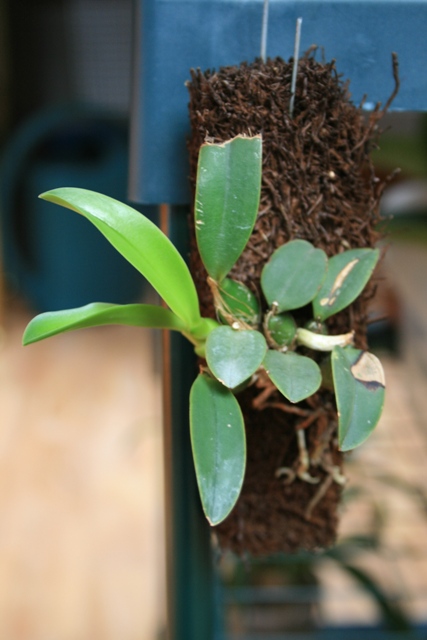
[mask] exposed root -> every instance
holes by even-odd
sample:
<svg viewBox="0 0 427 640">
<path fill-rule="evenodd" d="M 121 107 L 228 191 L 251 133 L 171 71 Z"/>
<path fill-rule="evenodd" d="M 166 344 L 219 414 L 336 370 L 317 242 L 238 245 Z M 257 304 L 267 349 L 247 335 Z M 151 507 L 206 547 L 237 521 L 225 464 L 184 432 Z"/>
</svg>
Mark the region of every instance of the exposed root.
<svg viewBox="0 0 427 640">
<path fill-rule="evenodd" d="M 326 494 L 329 488 L 333 482 L 333 477 L 329 474 L 324 481 L 320 486 L 318 490 L 307 506 L 305 513 L 306 520 L 310 520 L 314 508 Z"/>
</svg>

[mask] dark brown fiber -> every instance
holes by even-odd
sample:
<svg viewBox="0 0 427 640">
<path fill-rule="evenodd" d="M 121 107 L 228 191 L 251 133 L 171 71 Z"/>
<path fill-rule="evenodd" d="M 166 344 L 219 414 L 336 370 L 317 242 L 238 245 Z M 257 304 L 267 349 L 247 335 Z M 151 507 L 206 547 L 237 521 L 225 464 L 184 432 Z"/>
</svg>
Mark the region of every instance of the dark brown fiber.
<svg viewBox="0 0 427 640">
<path fill-rule="evenodd" d="M 293 118 L 289 114 L 292 61 L 285 62 L 279 58 L 210 71 L 192 70 L 189 84 L 191 133 L 189 144 L 192 184 L 194 188 L 199 148 L 205 141 L 222 142 L 238 134 L 252 135 L 261 133 L 263 141 L 263 172 L 260 211 L 250 242 L 230 275 L 246 284 L 262 299 L 259 284 L 261 269 L 276 248 L 291 239 L 303 238 L 332 255 L 349 248 L 374 246 L 378 238 L 379 200 L 383 186 L 377 179 L 369 155 L 377 136 L 377 126 L 382 113 L 379 107 L 368 117 L 351 102 L 347 86 L 338 75 L 334 62 L 322 64 L 308 56 L 300 60 Z M 262 555 L 328 547 L 334 543 L 338 524 L 337 511 L 342 488 L 330 478 L 329 471 L 333 465 L 342 466 L 342 455 L 337 451 L 336 434 L 337 419 L 333 395 L 324 389 L 300 405 L 301 415 L 288 412 L 286 404 L 255 410 L 251 404 L 259 389 L 251 387 L 238 397 L 245 416 L 248 447 L 248 464 L 243 490 L 237 505 L 227 520 L 215 529 L 220 546 L 241 554 Z M 330 333 L 344 333 L 353 328 L 356 332 L 356 347 L 366 348 L 366 308 L 375 286 L 370 284 L 357 302 L 328 322 Z M 274 474 L 279 466 L 293 467 L 297 457 L 296 427 L 307 425 L 305 431 L 312 464 L 310 473 L 321 480 L 316 486 L 299 480 L 287 485 Z M 191 264 L 205 315 L 214 315 L 211 293 L 206 283 L 206 275 L 195 245 L 193 229 Z M 307 308 L 299 316 L 300 323 L 311 318 Z M 268 402 L 281 403 L 283 399 L 276 393 Z"/>
</svg>

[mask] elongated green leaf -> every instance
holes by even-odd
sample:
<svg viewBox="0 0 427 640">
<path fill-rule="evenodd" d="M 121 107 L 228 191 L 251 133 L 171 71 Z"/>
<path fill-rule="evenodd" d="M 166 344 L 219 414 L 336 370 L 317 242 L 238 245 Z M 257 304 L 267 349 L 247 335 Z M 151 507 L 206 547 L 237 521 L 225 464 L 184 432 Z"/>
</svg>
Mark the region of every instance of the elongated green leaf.
<svg viewBox="0 0 427 640">
<path fill-rule="evenodd" d="M 250 138 L 238 136 L 223 144 L 204 144 L 200 149 L 197 178 L 195 204 L 195 225 L 197 242 L 201 257 L 208 273 L 215 281 L 220 282 L 229 272 L 241 254 L 247 243 L 253 229 L 258 211 L 260 194 L 262 161 L 262 144 L 260 135 Z"/>
<path fill-rule="evenodd" d="M 339 419 L 338 435 L 339 439 L 339 446 L 342 451 L 350 450 L 360 445 L 372 432 L 380 418 L 384 402 L 385 390 L 385 382 L 383 370 L 380 362 L 376 356 L 365 351 L 349 347 L 344 348 L 335 347 L 332 353 L 332 369 Z"/>
<path fill-rule="evenodd" d="M 237 331 L 227 326 L 222 326 L 213 330 L 209 335 L 206 342 L 206 357 L 209 368 L 217 379 L 227 387 L 234 388 L 244 382 L 256 371 L 263 361 L 267 348 L 264 336 L 256 330 L 242 330 Z"/>
<path fill-rule="evenodd" d="M 298 239 L 289 242 L 276 250 L 268 263 L 264 266 L 261 277 L 261 283 L 264 294 L 269 304 L 277 303 L 279 312 L 300 308 L 313 300 L 325 277 L 327 266 L 327 256 L 323 251 L 314 247 L 307 241 Z"/>
<path fill-rule="evenodd" d="M 294 403 L 299 402 L 315 393 L 321 385 L 321 374 L 319 366 L 312 359 L 293 352 L 288 352 L 284 353 L 273 350 L 269 350 L 264 359 L 263 365 L 269 377 L 278 389 L 290 402 Z"/>
<path fill-rule="evenodd" d="M 227 517 L 239 497 L 244 477 L 246 458 L 246 444 L 243 417 L 238 403 L 232 392 L 215 380 L 203 374 L 199 374 L 191 389 L 190 398 L 190 429 L 193 455 L 198 485 L 204 512 L 211 525 L 217 525 Z"/>
<path fill-rule="evenodd" d="M 379 249 L 374 249 L 365 248 L 346 251 L 329 259 L 327 275 L 313 302 L 313 316 L 322 321 L 340 311 L 353 302 L 361 292 L 367 283 L 379 258 Z"/>
<path fill-rule="evenodd" d="M 110 324 L 118 324 L 143 327 L 161 328 L 181 331 L 185 330 L 185 325 L 181 319 L 170 311 L 159 306 L 142 304 L 118 305 L 103 303 L 94 303 L 78 308 L 40 314 L 30 321 L 23 335 L 23 344 L 27 345 L 58 334 L 76 329 L 92 327 Z"/>
<path fill-rule="evenodd" d="M 45 200 L 64 206 L 86 217 L 129 262 L 150 282 L 173 312 L 191 327 L 197 324 L 200 320 L 199 306 L 196 290 L 190 273 L 182 257 L 169 240 L 156 225 L 134 209 L 107 196 L 83 189 L 75 188 L 61 188 L 44 193 L 40 197 Z M 75 253 L 78 257 L 78 248 Z"/>
</svg>

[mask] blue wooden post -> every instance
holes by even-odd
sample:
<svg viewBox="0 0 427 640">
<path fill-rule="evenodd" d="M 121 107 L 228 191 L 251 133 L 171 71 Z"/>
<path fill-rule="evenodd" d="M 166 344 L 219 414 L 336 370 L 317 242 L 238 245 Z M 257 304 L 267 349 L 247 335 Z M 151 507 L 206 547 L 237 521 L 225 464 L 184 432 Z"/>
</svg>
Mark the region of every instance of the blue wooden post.
<svg viewBox="0 0 427 640">
<path fill-rule="evenodd" d="M 217 624 L 213 603 L 214 599 L 209 527 L 200 507 L 192 459 L 188 418 L 189 392 L 197 370 L 193 348 L 182 336 L 173 332 L 165 332 L 163 343 L 164 365 L 164 434 L 166 535 L 168 640 L 216 640 L 215 628 Z M 167 207 L 163 206 L 160 215 L 161 227 L 185 256 L 188 249 L 188 206 Z"/>
<path fill-rule="evenodd" d="M 187 205 L 172 207 L 169 223 L 170 238 L 185 252 L 186 218 L 190 198 L 186 144 L 188 125 L 186 81 L 191 67 L 204 69 L 236 64 L 259 57 L 263 0 L 137 0 L 135 22 L 136 38 L 134 95 L 132 119 L 130 185 L 130 199 L 143 204 Z M 316 44 L 324 48 L 326 60 L 335 58 L 340 73 L 351 80 L 350 90 L 356 105 L 367 93 L 366 109 L 372 108 L 377 101 L 385 103 L 394 86 L 391 64 L 392 51 L 399 55 L 401 89 L 392 106 L 392 110 L 427 110 L 427 51 L 425 44 L 427 17 L 427 0 L 270 0 L 267 56 L 292 57 L 296 18 L 303 17 L 301 52 Z M 169 427 L 166 431 L 167 498 L 168 522 L 169 640 L 212 640 L 216 638 L 213 587 L 208 528 L 202 516 L 194 480 L 188 434 L 188 391 L 195 374 L 195 362 L 190 350 L 180 339 L 170 338 L 166 374 L 172 374 L 169 399 L 171 409 Z"/>
<path fill-rule="evenodd" d="M 131 146 L 131 172 L 130 189 L 132 199 L 145 204 L 184 204 L 189 202 L 188 171 L 185 141 L 188 130 L 187 91 L 185 85 L 191 67 L 204 69 L 250 61 L 259 56 L 263 0 L 139 0 L 136 21 L 138 36 Z M 270 0 L 267 56 L 287 59 L 293 55 L 296 17 L 303 17 L 301 52 L 313 44 L 324 47 L 326 60 L 336 59 L 338 71 L 351 81 L 350 90 L 356 104 L 367 94 L 367 108 L 379 101 L 385 103 L 394 86 L 391 68 L 391 52 L 396 52 L 399 56 L 401 88 L 392 106 L 394 110 L 427 110 L 427 49 L 425 45 L 427 18 L 427 0 Z"/>
</svg>

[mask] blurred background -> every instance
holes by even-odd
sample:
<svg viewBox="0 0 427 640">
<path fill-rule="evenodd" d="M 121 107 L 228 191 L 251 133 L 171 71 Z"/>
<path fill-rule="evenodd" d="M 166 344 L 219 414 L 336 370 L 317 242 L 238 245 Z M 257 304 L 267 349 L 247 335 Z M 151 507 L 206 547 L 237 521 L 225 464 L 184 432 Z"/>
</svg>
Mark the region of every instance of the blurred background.
<svg viewBox="0 0 427 640">
<path fill-rule="evenodd" d="M 35 312 L 77 306 L 96 300 L 123 303 L 149 299 L 151 294 L 143 280 L 82 217 L 49 207 L 37 199 L 38 194 L 54 187 L 72 185 L 91 189 L 127 201 L 128 137 L 132 64 L 133 2 L 109 0 L 1 0 L 0 5 L 0 190 L 2 254 L 0 385 L 0 638 L 11 640 L 155 640 L 164 627 L 165 591 L 162 451 L 160 335 L 131 328 L 107 327 L 58 337 L 47 344 L 24 349 L 21 345 L 22 330 Z"/>
<path fill-rule="evenodd" d="M 20 346 L 23 328 L 35 312 L 79 305 L 95 300 L 122 302 L 153 299 L 150 289 L 84 220 L 37 200 L 38 193 L 59 186 L 80 186 L 100 191 L 122 200 L 127 200 L 128 132 L 131 97 L 133 20 L 133 0 L 0 0 L 0 214 L 3 251 L 1 264 L 0 431 L 0 638 L 12 640 L 155 640 L 164 637 L 165 599 L 160 338 L 153 332 L 124 327 L 106 327 L 67 334 L 24 349 Z M 230 638 L 342 638 L 371 638 L 427 637 L 427 303 L 427 119 L 422 113 L 389 114 L 382 123 L 385 132 L 375 156 L 378 175 L 384 178 L 398 166 L 402 170 L 388 187 L 383 200 L 387 251 L 378 276 L 378 295 L 371 307 L 370 344 L 385 364 L 388 390 L 384 415 L 372 439 L 347 460 L 348 485 L 344 496 L 339 540 L 336 548 L 322 554 L 275 558 L 250 564 L 225 555 L 218 559 L 217 600 Z"/>
</svg>

